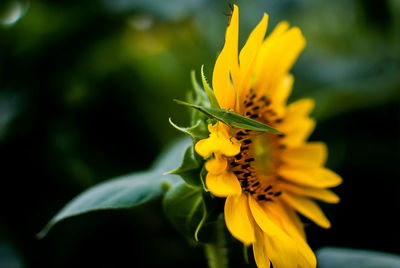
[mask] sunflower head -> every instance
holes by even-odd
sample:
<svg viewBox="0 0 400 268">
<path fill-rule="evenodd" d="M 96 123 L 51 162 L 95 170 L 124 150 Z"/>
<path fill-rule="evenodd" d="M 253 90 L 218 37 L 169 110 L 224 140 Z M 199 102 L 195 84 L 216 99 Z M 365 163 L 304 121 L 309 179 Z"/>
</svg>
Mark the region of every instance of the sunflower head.
<svg viewBox="0 0 400 268">
<path fill-rule="evenodd" d="M 289 71 L 305 45 L 305 40 L 299 28 L 290 26 L 287 22 L 280 22 L 266 39 L 265 36 L 269 17 L 266 13 L 252 32 L 242 49 L 238 51 L 238 28 L 239 14 L 238 7 L 234 6 L 230 22 L 226 32 L 225 44 L 215 63 L 212 80 L 212 88 L 205 82 L 204 87 L 214 107 L 203 108 L 195 107 L 213 119 L 208 125 L 207 135 L 201 139 L 195 138 L 195 152 L 205 159 L 205 188 L 217 197 L 226 198 L 224 212 L 226 226 L 233 236 L 246 245 L 252 245 L 255 259 L 258 267 L 286 267 L 316 267 L 316 258 L 307 243 L 303 225 L 297 213 L 310 219 L 323 228 L 330 228 L 330 223 L 314 200 L 337 204 L 339 198 L 327 188 L 338 186 L 342 180 L 336 173 L 324 167 L 327 156 L 327 148 L 323 142 L 306 142 L 315 126 L 315 121 L 309 116 L 314 106 L 314 101 L 310 99 L 303 99 L 287 104 L 287 99 L 291 92 L 294 80 Z M 261 131 L 248 127 L 255 122 L 276 131 Z M 245 124 L 237 124 L 241 120 Z"/>
</svg>

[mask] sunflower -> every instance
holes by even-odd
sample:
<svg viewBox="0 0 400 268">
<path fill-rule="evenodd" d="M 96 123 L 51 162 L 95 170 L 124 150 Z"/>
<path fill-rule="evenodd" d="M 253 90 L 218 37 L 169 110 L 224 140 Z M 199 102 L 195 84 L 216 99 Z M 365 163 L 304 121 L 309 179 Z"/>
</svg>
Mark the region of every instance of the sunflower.
<svg viewBox="0 0 400 268">
<path fill-rule="evenodd" d="M 195 145 L 196 153 L 207 159 L 205 166 L 207 173 L 205 182 L 208 189 L 214 196 L 226 198 L 224 212 L 226 225 L 231 234 L 246 245 L 252 245 L 255 261 L 258 267 L 270 267 L 271 262 L 274 268 L 299 267 L 316 267 L 315 255 L 307 243 L 303 225 L 297 212 L 324 228 L 330 228 L 330 223 L 314 200 L 337 204 L 340 198 L 327 188 L 339 185 L 342 180 L 337 174 L 324 167 L 327 156 L 327 149 L 323 142 L 306 142 L 315 125 L 315 121 L 308 116 L 315 105 L 312 99 L 302 99 L 287 105 L 287 99 L 290 93 L 294 79 L 289 70 L 306 44 L 299 27 L 290 28 L 287 22 L 281 22 L 265 40 L 268 21 L 267 13 L 250 35 L 238 57 L 238 7 L 234 6 L 230 24 L 227 29 L 224 47 L 217 59 L 213 73 L 212 84 L 215 95 L 220 107 L 266 124 L 279 130 L 284 134 L 258 133 L 242 129 L 234 129 L 221 122 L 208 125 L 209 137 L 198 141 Z"/>
</svg>

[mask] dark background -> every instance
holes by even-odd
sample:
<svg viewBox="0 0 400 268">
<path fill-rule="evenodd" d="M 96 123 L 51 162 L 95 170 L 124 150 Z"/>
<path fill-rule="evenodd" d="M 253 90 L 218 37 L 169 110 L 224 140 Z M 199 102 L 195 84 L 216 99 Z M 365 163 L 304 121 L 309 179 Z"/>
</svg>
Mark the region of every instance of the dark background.
<svg viewBox="0 0 400 268">
<path fill-rule="evenodd" d="M 0 3 L 0 267 L 78 267 L 83 266 L 106 267 L 204 267 L 206 263 L 201 248 L 188 246 L 162 214 L 160 199 L 132 210 L 94 213 L 67 220 L 57 226 L 41 241 L 34 236 L 65 203 L 88 187 L 112 177 L 147 168 L 162 149 L 180 134 L 167 123 L 170 116 L 182 125 L 188 120 L 185 110 L 171 102 L 173 98 L 183 99 L 190 88 L 190 69 L 199 72 L 201 64 L 205 64 L 205 73 L 210 79 L 215 60 L 223 44 L 230 2 L 207 0 L 113 0 L 93 1 L 7 0 Z M 316 98 L 317 106 L 313 115 L 319 122 L 311 140 L 325 140 L 330 150 L 328 166 L 344 177 L 344 183 L 335 190 L 343 200 L 337 205 L 321 205 L 334 226 L 328 231 L 311 224 L 307 225 L 308 240 L 313 249 L 330 246 L 370 249 L 400 254 L 399 188 L 400 130 L 400 3 L 396 0 L 340 0 L 336 1 L 306 0 L 243 0 L 236 2 L 240 9 L 240 33 L 242 45 L 264 11 L 270 14 L 269 31 L 282 19 L 300 27 L 307 40 L 307 46 L 293 69 L 296 80 L 292 100 L 305 96 Z M 241 245 L 231 239 L 231 267 L 244 266 Z"/>
</svg>

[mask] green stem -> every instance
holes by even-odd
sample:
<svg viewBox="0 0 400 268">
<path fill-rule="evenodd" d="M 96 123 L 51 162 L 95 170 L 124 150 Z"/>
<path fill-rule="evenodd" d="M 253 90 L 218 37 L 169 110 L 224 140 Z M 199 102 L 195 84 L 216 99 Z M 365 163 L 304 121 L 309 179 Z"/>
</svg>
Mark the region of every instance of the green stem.
<svg viewBox="0 0 400 268">
<path fill-rule="evenodd" d="M 209 268 L 228 268 L 228 263 L 226 243 L 226 238 L 224 232 L 225 232 L 224 225 L 224 221 L 223 217 L 219 217 L 216 224 L 216 243 L 208 243 L 203 245 L 208 262 Z"/>
</svg>

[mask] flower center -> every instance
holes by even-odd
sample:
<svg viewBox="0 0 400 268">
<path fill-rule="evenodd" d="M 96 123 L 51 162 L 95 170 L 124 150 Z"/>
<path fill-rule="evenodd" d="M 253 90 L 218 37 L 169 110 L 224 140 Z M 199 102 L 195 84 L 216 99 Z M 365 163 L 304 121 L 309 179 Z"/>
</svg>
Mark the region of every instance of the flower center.
<svg viewBox="0 0 400 268">
<path fill-rule="evenodd" d="M 276 136 L 267 133 L 259 136 L 254 137 L 252 140 L 252 145 L 250 149 L 250 153 L 255 160 L 254 164 L 257 174 L 261 174 L 272 179 L 275 178 L 275 174 L 277 163 L 278 156 Z"/>
<path fill-rule="evenodd" d="M 277 168 L 280 163 L 280 150 L 285 148 L 280 145 L 280 136 L 269 133 L 260 134 L 259 132 L 241 130 L 236 133 L 236 139 L 242 142 L 241 151 L 237 156 L 229 158 L 229 167 L 237 177 L 241 185 L 243 191 L 248 193 L 260 201 L 271 201 L 276 197 L 281 196 L 281 192 L 276 186 L 278 178 L 277 173 Z M 259 97 L 252 90 L 246 95 L 242 106 L 243 115 L 247 117 L 272 126 L 281 121 L 276 112 L 271 107 L 271 102 L 267 97 L 263 96 Z"/>
<path fill-rule="evenodd" d="M 258 134 L 253 132 L 244 130 L 240 130 L 235 137 L 243 143 L 239 154 L 233 157 L 229 158 L 229 168 L 237 177 L 241 185 L 243 191 L 248 193 L 260 201 L 272 201 L 274 197 L 280 196 L 281 192 L 274 187 L 276 180 L 276 168 L 279 163 L 278 159 L 279 159 L 278 137 L 269 133 L 256 136 Z"/>
</svg>

